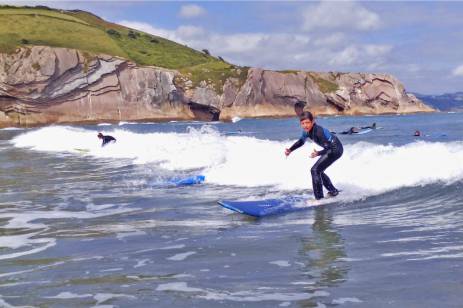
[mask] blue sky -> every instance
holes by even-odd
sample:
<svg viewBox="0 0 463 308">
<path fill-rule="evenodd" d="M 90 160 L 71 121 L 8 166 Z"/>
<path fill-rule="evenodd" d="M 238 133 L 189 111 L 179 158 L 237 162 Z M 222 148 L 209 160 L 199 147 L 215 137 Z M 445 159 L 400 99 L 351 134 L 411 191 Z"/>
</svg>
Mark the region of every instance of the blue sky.
<svg viewBox="0 0 463 308">
<path fill-rule="evenodd" d="M 371 72 L 392 74 L 402 81 L 408 91 L 429 94 L 463 91 L 463 2 L 424 2 L 410 1 L 406 2 L 392 1 L 356 2 L 352 1 L 270 2 L 230 2 L 209 1 L 205 2 L 101 1 L 68 2 L 64 1 L 39 2 L 1 1 L 0 2 L 19 5 L 34 5 L 40 4 L 59 8 L 88 10 L 107 20 L 171 39 L 197 49 L 208 49 L 213 55 L 221 56 L 228 61 L 236 64 L 261 67 L 269 69 L 297 69 L 313 71 Z"/>
</svg>

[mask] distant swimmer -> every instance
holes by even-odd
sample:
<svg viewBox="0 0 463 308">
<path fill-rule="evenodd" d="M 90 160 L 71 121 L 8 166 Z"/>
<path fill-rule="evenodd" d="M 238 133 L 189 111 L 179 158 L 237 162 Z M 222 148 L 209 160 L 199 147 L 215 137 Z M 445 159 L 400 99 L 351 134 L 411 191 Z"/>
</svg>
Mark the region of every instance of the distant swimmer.
<svg viewBox="0 0 463 308">
<path fill-rule="evenodd" d="M 333 163 L 343 155 L 343 146 L 337 137 L 328 130 L 315 123 L 312 113 L 308 112 L 302 112 L 299 117 L 300 119 L 300 124 L 303 129 L 302 135 L 289 149 L 285 149 L 285 155 L 289 156 L 291 152 L 302 146 L 308 138 L 309 138 L 324 149 L 320 151 L 313 151 L 310 156 L 311 158 L 320 157 L 311 169 L 312 181 L 314 195 L 317 200 L 324 198 L 323 189 L 323 185 L 328 191 L 328 195 L 333 196 L 338 195 L 339 191 L 335 188 L 330 179 L 325 173 L 325 170 Z"/>
<path fill-rule="evenodd" d="M 340 134 L 347 134 L 349 135 L 354 134 L 359 132 L 361 130 L 357 127 L 351 127 L 349 130 L 341 132 Z"/>
<path fill-rule="evenodd" d="M 420 137 L 421 136 L 421 132 L 418 130 L 416 130 L 414 134 L 415 137 Z"/>
<path fill-rule="evenodd" d="M 98 132 L 98 138 L 101 139 L 102 139 L 102 144 L 101 146 L 103 147 L 109 143 L 113 143 L 116 142 L 116 139 L 113 137 L 109 135 L 104 135 L 100 132 L 99 134 Z"/>
<path fill-rule="evenodd" d="M 376 129 L 377 127 L 376 128 L 376 123 L 375 122 L 370 126 L 366 126 L 360 128 L 362 129 Z"/>
<path fill-rule="evenodd" d="M 377 128 L 376 123 L 374 123 L 370 126 L 365 126 L 358 128 L 360 127 L 351 127 L 349 130 L 345 131 L 339 133 L 347 135 L 346 134 L 348 135 L 360 133 L 363 130 L 372 130 Z"/>
</svg>

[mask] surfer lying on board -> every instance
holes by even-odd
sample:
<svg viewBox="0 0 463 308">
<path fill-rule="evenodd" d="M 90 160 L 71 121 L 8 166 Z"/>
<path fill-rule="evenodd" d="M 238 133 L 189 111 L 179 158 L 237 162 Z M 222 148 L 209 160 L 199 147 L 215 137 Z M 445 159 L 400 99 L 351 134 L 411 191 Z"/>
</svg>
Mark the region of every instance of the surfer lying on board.
<svg viewBox="0 0 463 308">
<path fill-rule="evenodd" d="M 103 147 L 109 143 L 111 142 L 112 143 L 116 142 L 116 139 L 113 137 L 109 135 L 104 135 L 100 132 L 99 134 L 98 132 L 98 138 L 101 139 L 102 139 L 102 144 L 101 146 Z"/>
<path fill-rule="evenodd" d="M 359 128 L 355 127 L 351 127 L 349 130 L 341 132 L 340 134 L 347 134 L 351 135 L 352 134 L 357 133 L 361 130 Z"/>
<path fill-rule="evenodd" d="M 315 197 L 318 200 L 324 198 L 323 189 L 323 185 L 328 191 L 328 195 L 333 196 L 338 195 L 339 191 L 335 188 L 330 179 L 325 173 L 325 170 L 334 162 L 342 156 L 343 152 L 343 146 L 337 137 L 324 128 L 315 123 L 312 113 L 308 112 L 303 112 L 300 116 L 300 123 L 303 130 L 302 136 L 288 149 L 285 149 L 285 155 L 288 156 L 293 151 L 302 146 L 309 137 L 310 139 L 323 148 L 323 150 L 319 151 L 314 150 L 311 154 L 311 158 L 320 157 L 311 169 L 312 181 L 313 189 Z"/>
<path fill-rule="evenodd" d="M 376 129 L 376 123 L 374 123 L 370 126 L 364 126 L 359 128 L 357 127 L 351 127 L 349 130 L 341 132 L 340 134 L 346 134 L 350 135 L 353 134 L 358 133 L 362 130 L 367 129 Z"/>
</svg>

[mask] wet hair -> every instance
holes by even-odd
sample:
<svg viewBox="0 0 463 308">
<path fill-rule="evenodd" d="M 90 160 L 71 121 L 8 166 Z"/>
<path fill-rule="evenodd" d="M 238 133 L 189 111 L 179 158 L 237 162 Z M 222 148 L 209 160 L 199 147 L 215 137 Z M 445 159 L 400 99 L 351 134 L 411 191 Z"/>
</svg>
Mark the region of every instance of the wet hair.
<svg viewBox="0 0 463 308">
<path fill-rule="evenodd" d="M 299 120 L 301 121 L 305 120 L 309 119 L 307 120 L 313 121 L 314 118 L 311 112 L 305 111 L 307 112 L 302 112 L 299 116 Z"/>
<path fill-rule="evenodd" d="M 98 134 L 98 137 L 103 137 L 103 135 L 100 131 Z"/>
</svg>

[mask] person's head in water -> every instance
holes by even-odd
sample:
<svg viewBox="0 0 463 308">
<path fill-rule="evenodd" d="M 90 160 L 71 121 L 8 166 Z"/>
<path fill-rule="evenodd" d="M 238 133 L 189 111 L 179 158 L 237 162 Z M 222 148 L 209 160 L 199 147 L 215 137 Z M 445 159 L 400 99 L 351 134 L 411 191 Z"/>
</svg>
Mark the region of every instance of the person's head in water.
<svg viewBox="0 0 463 308">
<path fill-rule="evenodd" d="M 97 136 L 98 136 L 99 139 L 102 139 L 104 136 L 100 131 Z"/>
<path fill-rule="evenodd" d="M 421 136 L 421 134 L 419 130 L 416 130 L 414 134 L 414 136 Z"/>
<path fill-rule="evenodd" d="M 307 112 L 302 112 L 299 117 L 301 126 L 305 131 L 309 132 L 312 128 L 314 124 L 314 118 L 311 112 L 305 111 Z"/>
</svg>

